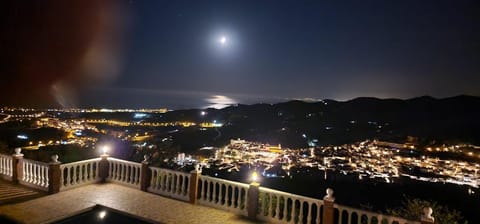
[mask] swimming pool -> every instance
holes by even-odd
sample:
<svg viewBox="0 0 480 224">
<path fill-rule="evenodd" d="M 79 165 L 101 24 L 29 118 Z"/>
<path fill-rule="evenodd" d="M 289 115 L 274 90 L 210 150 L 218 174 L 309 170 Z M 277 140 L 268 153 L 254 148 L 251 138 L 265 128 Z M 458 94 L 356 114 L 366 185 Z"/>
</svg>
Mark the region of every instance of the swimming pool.
<svg viewBox="0 0 480 224">
<path fill-rule="evenodd" d="M 52 222 L 55 224 L 67 224 L 80 223 L 105 224 L 109 223 L 122 224 L 132 223 L 139 224 L 152 224 L 157 222 L 152 221 L 148 221 L 142 218 L 127 214 L 101 205 L 97 205 L 86 211 L 58 221 Z"/>
</svg>

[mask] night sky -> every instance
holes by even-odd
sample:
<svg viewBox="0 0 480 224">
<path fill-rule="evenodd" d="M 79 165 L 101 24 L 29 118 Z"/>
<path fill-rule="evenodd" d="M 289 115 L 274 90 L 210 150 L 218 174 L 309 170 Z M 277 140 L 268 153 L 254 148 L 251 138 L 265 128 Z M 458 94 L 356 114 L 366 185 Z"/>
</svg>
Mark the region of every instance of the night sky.
<svg viewBox="0 0 480 224">
<path fill-rule="evenodd" d="M 2 9 L 2 61 L 1 72 L 2 78 L 0 103 L 7 105 L 19 105 L 69 107 L 88 107 L 95 106 L 119 108 L 132 107 L 155 107 L 182 108 L 213 106 L 217 107 L 233 103 L 277 102 L 292 99 L 327 99 L 346 100 L 363 96 L 386 98 L 409 98 L 426 95 L 437 97 L 447 97 L 461 94 L 480 95 L 480 4 L 476 1 L 403 0 L 399 1 L 221 1 L 134 1 L 88 2 L 62 1 L 11 3 Z"/>
</svg>

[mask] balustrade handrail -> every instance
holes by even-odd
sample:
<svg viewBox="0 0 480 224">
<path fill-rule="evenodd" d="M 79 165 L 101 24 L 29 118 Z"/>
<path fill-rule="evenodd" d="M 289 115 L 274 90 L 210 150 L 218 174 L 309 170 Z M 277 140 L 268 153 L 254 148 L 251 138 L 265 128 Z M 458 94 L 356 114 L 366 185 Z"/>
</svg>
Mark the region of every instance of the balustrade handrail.
<svg viewBox="0 0 480 224">
<path fill-rule="evenodd" d="M 217 178 L 209 176 L 203 176 L 203 175 L 198 178 L 203 179 L 209 179 L 214 180 L 218 182 L 222 182 L 227 183 L 233 185 L 237 185 L 239 186 L 248 188 L 249 186 L 249 184 L 244 183 L 240 182 L 232 181 L 219 178 Z"/>
<path fill-rule="evenodd" d="M 294 194 L 282 191 L 272 189 L 264 187 L 259 187 L 260 191 L 260 192 L 271 193 L 278 195 L 289 197 L 306 201 L 319 202 L 323 204 L 323 200 L 321 199 L 313 198 L 296 194 Z"/>
<path fill-rule="evenodd" d="M 0 175 L 1 175 L 6 179 L 10 181 L 13 175 L 13 168 L 12 170 L 13 159 L 11 156 L 3 154 L 0 154 Z"/>
<path fill-rule="evenodd" d="M 382 220 L 380 219 L 387 219 L 390 221 L 396 221 L 400 223 L 401 224 L 408 223 L 415 224 L 419 224 L 420 222 L 418 221 L 410 220 L 403 218 L 391 215 L 388 215 L 380 213 L 365 210 L 352 207 L 335 203 L 333 207 L 339 210 L 339 216 L 342 216 L 342 211 L 348 211 L 350 214 L 354 212 L 357 213 L 358 217 L 362 215 L 367 215 L 371 217 L 377 217 L 379 224 Z"/>
<path fill-rule="evenodd" d="M 149 167 L 150 171 L 150 184 L 147 189 L 147 191 L 158 194 L 182 200 L 187 201 L 189 200 L 190 183 L 191 179 L 189 173 L 167 169 L 156 167 Z"/>
<path fill-rule="evenodd" d="M 149 166 L 150 169 L 153 169 L 160 170 L 175 174 L 184 175 L 189 175 L 189 172 L 185 172 L 181 171 L 168 169 L 159 167 Z"/>
<path fill-rule="evenodd" d="M 125 160 L 118 159 L 112 158 L 108 158 L 108 175 L 107 180 L 115 182 L 136 188 L 140 188 L 140 180 L 141 170 L 142 164 Z"/>
<path fill-rule="evenodd" d="M 26 163 L 30 163 L 39 165 L 43 166 L 47 166 L 48 168 L 49 164 L 50 163 L 47 163 L 39 161 L 28 159 L 23 159 L 23 162 Z"/>
<path fill-rule="evenodd" d="M 140 166 L 141 166 L 141 163 L 134 162 L 126 160 L 118 159 L 110 157 L 109 156 L 108 161 L 112 161 L 119 162 L 131 165 Z"/>
<path fill-rule="evenodd" d="M 226 180 L 218 178 L 207 176 L 199 176 L 198 179 L 201 185 L 201 189 L 197 189 L 199 198 L 198 199 L 199 204 L 201 204 L 229 211 L 238 214 L 246 216 L 248 215 L 247 207 L 248 199 L 248 194 L 249 184 L 238 182 Z M 223 184 L 225 188 L 222 187 Z"/>
<path fill-rule="evenodd" d="M 99 161 L 102 159 L 98 158 L 92 158 L 94 159 L 83 160 L 75 162 L 61 164 L 60 167 L 72 166 L 82 164 L 92 162 Z"/>
<path fill-rule="evenodd" d="M 314 219 L 316 223 L 320 223 L 321 215 L 321 209 L 324 204 L 323 200 L 299 195 L 263 187 L 259 187 L 260 196 L 259 197 L 259 208 L 257 218 L 264 221 L 281 222 L 286 223 L 290 222 L 307 223 L 311 223 Z M 305 202 L 307 206 L 304 206 Z M 298 208 L 297 206 L 298 201 Z"/>
<path fill-rule="evenodd" d="M 71 188 L 81 186 L 87 184 L 94 183 L 100 179 L 99 174 L 99 169 L 98 165 L 101 159 L 99 158 L 92 159 L 75 162 L 60 165 L 60 190 L 62 191 Z"/>
</svg>

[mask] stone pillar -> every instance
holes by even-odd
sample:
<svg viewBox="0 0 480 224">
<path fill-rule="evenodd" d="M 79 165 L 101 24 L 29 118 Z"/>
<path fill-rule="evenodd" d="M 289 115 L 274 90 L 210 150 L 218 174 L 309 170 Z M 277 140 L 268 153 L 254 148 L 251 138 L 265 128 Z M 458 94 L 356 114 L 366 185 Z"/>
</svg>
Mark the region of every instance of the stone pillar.
<svg viewBox="0 0 480 224">
<path fill-rule="evenodd" d="M 196 204 L 198 195 L 198 182 L 199 178 L 201 175 L 202 171 L 198 163 L 195 165 L 195 169 L 190 172 L 189 189 L 189 200 L 191 204 Z"/>
<path fill-rule="evenodd" d="M 61 163 L 58 159 L 58 155 L 54 155 L 50 158 L 52 158 L 52 160 L 49 164 L 49 168 L 48 172 L 49 178 L 48 193 L 50 194 L 54 194 L 59 192 L 62 184 L 61 181 L 62 180 L 61 175 L 60 165 Z"/>
<path fill-rule="evenodd" d="M 108 176 L 109 168 L 108 158 L 108 154 L 103 154 L 99 157 L 101 157 L 101 161 L 100 159 L 98 170 L 99 168 L 99 175 L 100 181 L 101 183 L 105 183 Z"/>
<path fill-rule="evenodd" d="M 326 192 L 326 196 L 324 196 L 323 201 L 324 202 L 323 209 L 323 224 L 334 224 L 334 203 L 335 199 L 333 196 L 334 191 L 330 188 L 327 188 Z"/>
<path fill-rule="evenodd" d="M 431 207 L 426 207 L 423 209 L 423 213 L 424 213 L 421 218 L 421 224 L 434 224 L 434 217 L 432 215 L 433 211 Z"/>
<path fill-rule="evenodd" d="M 21 181 L 23 177 L 23 159 L 24 155 L 21 152 L 21 148 L 15 148 L 15 154 L 12 155 L 12 182 L 15 183 L 19 183 L 19 181 Z"/>
<path fill-rule="evenodd" d="M 144 157 L 144 159 L 141 164 L 140 183 L 140 189 L 143 191 L 147 191 L 148 186 L 149 187 L 151 179 L 151 172 L 149 168 L 148 158 L 146 154 Z"/>
<path fill-rule="evenodd" d="M 256 219 L 258 209 L 259 195 L 259 190 L 260 184 L 257 182 L 252 182 L 249 186 L 249 187 L 247 195 L 248 196 L 247 201 L 247 209 L 248 217 L 253 220 Z"/>
</svg>

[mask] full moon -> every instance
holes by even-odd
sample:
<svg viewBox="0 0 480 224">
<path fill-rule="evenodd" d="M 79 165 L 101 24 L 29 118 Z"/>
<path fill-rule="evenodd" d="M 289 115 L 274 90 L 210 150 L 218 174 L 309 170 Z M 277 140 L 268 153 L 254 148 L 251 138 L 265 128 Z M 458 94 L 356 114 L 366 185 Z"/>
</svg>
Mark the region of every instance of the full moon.
<svg viewBox="0 0 480 224">
<path fill-rule="evenodd" d="M 219 39 L 219 41 L 222 45 L 226 44 L 227 39 L 225 38 L 227 37 L 223 36 Z"/>
</svg>

